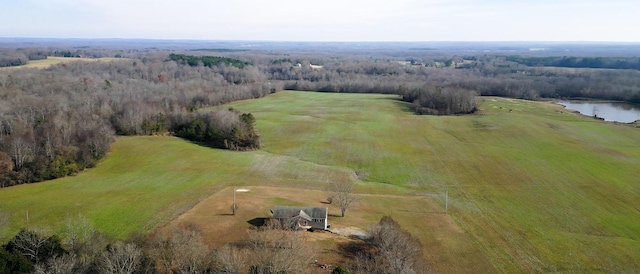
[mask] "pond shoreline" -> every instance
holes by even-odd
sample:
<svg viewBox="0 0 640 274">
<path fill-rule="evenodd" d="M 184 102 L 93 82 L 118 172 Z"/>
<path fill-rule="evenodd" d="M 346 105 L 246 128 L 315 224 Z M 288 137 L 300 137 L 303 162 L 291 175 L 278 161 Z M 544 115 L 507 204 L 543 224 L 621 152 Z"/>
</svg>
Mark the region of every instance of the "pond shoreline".
<svg viewBox="0 0 640 274">
<path fill-rule="evenodd" d="M 609 122 L 631 124 L 636 123 L 640 121 L 640 105 L 633 104 L 625 102 L 605 100 L 575 99 L 568 100 L 558 100 L 553 103 L 561 105 L 566 109 L 592 118 Z"/>
</svg>

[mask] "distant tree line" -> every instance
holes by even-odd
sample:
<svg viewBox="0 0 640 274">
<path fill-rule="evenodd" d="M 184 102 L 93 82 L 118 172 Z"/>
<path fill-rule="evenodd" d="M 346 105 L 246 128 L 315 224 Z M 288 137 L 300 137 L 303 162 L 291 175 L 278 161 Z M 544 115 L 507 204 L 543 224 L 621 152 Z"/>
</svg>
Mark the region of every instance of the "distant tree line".
<svg viewBox="0 0 640 274">
<path fill-rule="evenodd" d="M 233 66 L 241 69 L 246 66 L 251 65 L 251 63 L 232 58 L 213 56 L 199 56 L 179 54 L 170 54 L 169 57 L 170 60 L 180 63 L 185 63 L 191 66 L 197 66 L 201 64 L 207 67 L 213 67 L 222 64 L 229 66 Z"/>
<path fill-rule="evenodd" d="M 4 49 L 0 49 L 0 67 L 6 67 L 26 65 L 30 61 L 47 59 L 48 56 L 59 57 L 88 57 L 92 58 L 109 57 L 124 57 L 119 54 L 114 54 L 114 56 L 105 56 L 104 54 L 87 52 L 82 50 L 71 51 L 67 50 L 51 50 L 29 49 L 10 50 Z"/>
<path fill-rule="evenodd" d="M 392 56 L 375 59 L 324 58 L 322 69 L 312 69 L 305 65 L 298 67 L 291 63 L 283 62 L 269 65 L 266 70 L 270 78 L 284 81 L 284 89 L 335 92 L 376 93 L 399 94 L 404 96 L 406 91 L 438 86 L 442 88 L 452 90 L 464 89 L 474 91 L 481 96 L 499 96 L 522 99 L 535 100 L 542 98 L 574 98 L 578 97 L 622 101 L 640 104 L 640 81 L 635 70 L 592 70 L 570 71 L 555 67 L 531 67 L 508 60 L 504 57 L 487 55 L 451 57 L 452 66 L 438 68 L 437 63 L 445 58 L 439 57 L 414 57 L 408 56 L 402 59 Z M 422 65 L 402 64 L 407 58 Z M 447 112 L 445 107 L 437 112 Z M 466 69 L 455 69 L 462 67 Z"/>
<path fill-rule="evenodd" d="M 246 49 L 239 49 L 221 48 L 199 48 L 197 49 L 192 49 L 189 51 L 194 51 L 213 52 L 234 52 L 240 52 L 249 51 Z"/>
<path fill-rule="evenodd" d="M 443 82 L 441 87 L 433 84 L 439 82 L 426 78 L 428 68 L 422 67 L 417 68 L 404 66 L 393 62 L 361 62 L 360 66 L 346 65 L 342 64 L 338 67 L 334 67 L 331 63 L 325 64 L 321 70 L 309 69 L 304 66 L 288 70 L 282 69 L 270 71 L 277 79 L 286 80 L 284 89 L 299 90 L 307 90 L 329 92 L 387 93 L 401 95 L 403 101 L 411 103 L 411 108 L 419 114 L 439 115 L 466 114 L 475 112 L 477 108 L 475 96 L 479 94 L 471 88 L 466 88 Z M 281 67 L 283 63 L 278 62 L 272 66 Z"/>
<path fill-rule="evenodd" d="M 18 66 L 27 64 L 29 60 L 28 56 L 23 52 L 20 52 L 12 50 L 0 50 L 0 67 L 3 67 Z"/>
<path fill-rule="evenodd" d="M 618 69 L 631 69 L 640 70 L 640 58 L 589 57 L 532 57 L 508 56 L 505 60 L 529 66 L 539 67 L 540 66 L 562 67 L 573 68 L 595 68 Z"/>
<path fill-rule="evenodd" d="M 82 50 L 73 50 L 75 51 L 67 50 L 46 49 L 28 48 L 22 48 L 20 49 L 0 49 L 0 67 L 5 67 L 26 65 L 30 61 L 47 59 L 47 56 L 64 57 L 91 57 L 95 58 L 100 57 L 105 57 L 104 54 L 97 52 Z"/>
</svg>

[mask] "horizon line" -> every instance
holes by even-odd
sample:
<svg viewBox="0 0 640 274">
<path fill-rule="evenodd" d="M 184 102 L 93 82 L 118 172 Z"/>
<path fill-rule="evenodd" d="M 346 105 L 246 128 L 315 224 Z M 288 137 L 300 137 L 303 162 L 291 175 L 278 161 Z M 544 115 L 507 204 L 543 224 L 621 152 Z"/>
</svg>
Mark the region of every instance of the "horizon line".
<svg viewBox="0 0 640 274">
<path fill-rule="evenodd" d="M 89 38 L 85 37 L 26 37 L 4 36 L 0 36 L 0 40 L 9 39 L 40 40 L 128 40 L 166 41 L 182 41 L 205 42 L 259 42 L 282 43 L 535 43 L 558 44 L 566 43 L 573 44 L 585 43 L 612 44 L 640 44 L 640 41 L 622 41 L 600 40 L 565 40 L 561 41 L 549 40 L 288 40 L 236 39 L 217 39 L 183 38 L 129 38 L 107 37 L 93 37 Z"/>
</svg>

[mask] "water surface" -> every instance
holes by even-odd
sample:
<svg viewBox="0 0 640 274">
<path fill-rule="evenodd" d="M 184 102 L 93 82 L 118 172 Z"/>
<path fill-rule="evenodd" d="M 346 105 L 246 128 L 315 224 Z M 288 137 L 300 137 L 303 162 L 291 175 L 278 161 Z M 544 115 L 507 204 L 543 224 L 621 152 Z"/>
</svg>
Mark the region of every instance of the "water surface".
<svg viewBox="0 0 640 274">
<path fill-rule="evenodd" d="M 606 121 L 626 123 L 630 123 L 640 119 L 640 105 L 636 105 L 627 103 L 615 102 L 587 101 L 563 101 L 558 103 L 569 109 L 577 111 L 582 114 L 588 116 L 602 118 Z"/>
</svg>

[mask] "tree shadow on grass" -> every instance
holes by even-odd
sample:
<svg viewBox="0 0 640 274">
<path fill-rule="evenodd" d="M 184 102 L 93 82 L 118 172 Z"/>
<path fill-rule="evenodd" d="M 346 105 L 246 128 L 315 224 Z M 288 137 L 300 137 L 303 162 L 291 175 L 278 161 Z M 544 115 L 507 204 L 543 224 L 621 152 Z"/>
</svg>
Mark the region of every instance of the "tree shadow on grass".
<svg viewBox="0 0 640 274">
<path fill-rule="evenodd" d="M 192 144 L 207 148 L 214 149 L 222 150 L 233 151 L 226 148 L 218 146 L 215 146 L 211 144 L 205 142 L 201 142 L 193 140 L 184 137 L 176 136 L 178 135 L 173 135 L 173 137 L 181 139 Z"/>
<path fill-rule="evenodd" d="M 394 98 L 392 99 L 386 99 L 389 100 L 393 100 L 393 104 L 397 107 L 404 112 L 413 114 L 418 115 L 411 107 L 411 103 L 409 102 L 402 101 L 402 100 L 398 98 Z"/>
<path fill-rule="evenodd" d="M 356 239 L 352 239 L 354 240 L 343 243 L 338 244 L 337 253 L 341 256 L 345 258 L 353 259 L 360 254 L 364 254 L 372 252 L 372 250 L 375 248 L 368 243 L 362 240 Z"/>
</svg>

